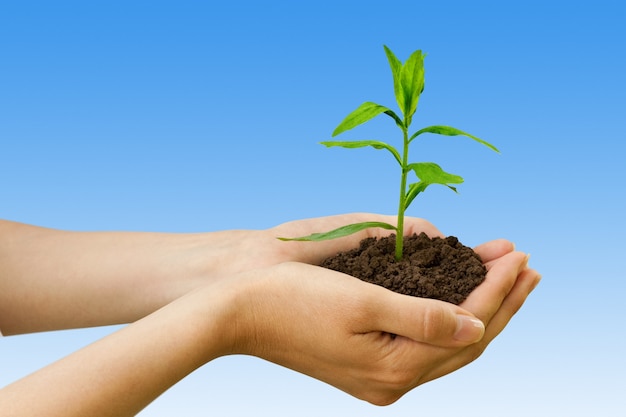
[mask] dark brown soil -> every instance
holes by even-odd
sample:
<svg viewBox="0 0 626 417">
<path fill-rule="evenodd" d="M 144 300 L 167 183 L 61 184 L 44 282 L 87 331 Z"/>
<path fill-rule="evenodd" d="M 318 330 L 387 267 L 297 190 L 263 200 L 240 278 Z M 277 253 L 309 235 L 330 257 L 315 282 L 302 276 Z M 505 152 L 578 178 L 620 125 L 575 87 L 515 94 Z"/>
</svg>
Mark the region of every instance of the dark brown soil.
<svg viewBox="0 0 626 417">
<path fill-rule="evenodd" d="M 359 248 L 340 253 L 324 261 L 321 266 L 351 275 L 367 282 L 373 283 L 402 294 L 441 300 L 459 305 L 485 278 L 486 270 L 479 256 L 470 248 L 460 243 L 456 237 L 436 238 L 431 239 L 423 233 L 404 238 L 404 253 L 402 261 L 395 261 L 394 255 L 395 247 L 395 235 L 380 239 L 370 238 L 362 240 Z"/>
</svg>

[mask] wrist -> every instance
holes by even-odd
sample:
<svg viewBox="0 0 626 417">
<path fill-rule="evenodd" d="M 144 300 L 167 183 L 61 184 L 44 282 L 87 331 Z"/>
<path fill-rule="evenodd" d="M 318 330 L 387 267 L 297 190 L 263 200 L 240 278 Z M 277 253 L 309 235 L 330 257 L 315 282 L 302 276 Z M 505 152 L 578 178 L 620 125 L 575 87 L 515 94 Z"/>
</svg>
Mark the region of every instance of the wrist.
<svg viewBox="0 0 626 417">
<path fill-rule="evenodd" d="M 212 282 L 201 286 L 191 291 L 164 308 L 179 311 L 174 328 L 185 327 L 183 332 L 189 336 L 187 339 L 194 347 L 199 354 L 197 366 L 201 366 L 219 357 L 240 352 L 238 347 L 248 335 L 246 330 L 241 327 L 242 315 L 246 311 L 245 304 L 245 291 L 246 285 L 234 278 Z"/>
</svg>

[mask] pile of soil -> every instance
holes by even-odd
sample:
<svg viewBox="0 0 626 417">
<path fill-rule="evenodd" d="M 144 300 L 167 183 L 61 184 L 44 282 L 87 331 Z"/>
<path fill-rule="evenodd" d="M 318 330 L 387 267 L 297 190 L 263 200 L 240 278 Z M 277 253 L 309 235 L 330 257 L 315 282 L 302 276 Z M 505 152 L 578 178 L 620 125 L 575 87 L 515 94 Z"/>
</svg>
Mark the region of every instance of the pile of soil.
<svg viewBox="0 0 626 417">
<path fill-rule="evenodd" d="M 399 261 L 395 261 L 395 234 L 381 239 L 368 238 L 361 241 L 359 248 L 338 254 L 325 260 L 321 265 L 326 268 L 351 275 L 367 282 L 379 285 L 396 292 L 413 296 L 436 299 L 459 304 L 484 280 L 487 272 L 479 256 L 470 248 L 464 245 L 454 236 L 443 238 L 430 238 L 422 232 L 420 235 L 404 236 L 404 257 Z"/>
</svg>

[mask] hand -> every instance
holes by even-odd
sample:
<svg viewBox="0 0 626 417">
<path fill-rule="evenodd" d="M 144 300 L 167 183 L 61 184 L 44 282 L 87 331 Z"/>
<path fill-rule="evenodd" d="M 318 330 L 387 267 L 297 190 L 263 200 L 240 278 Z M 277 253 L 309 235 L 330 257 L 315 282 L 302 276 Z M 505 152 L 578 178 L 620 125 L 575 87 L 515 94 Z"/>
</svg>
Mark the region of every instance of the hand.
<svg viewBox="0 0 626 417">
<path fill-rule="evenodd" d="M 197 252 L 198 257 L 197 262 L 204 262 L 204 275 L 221 275 L 243 272 L 262 267 L 268 267 L 291 261 L 313 264 L 318 264 L 328 257 L 340 252 L 357 247 L 362 239 L 369 237 L 386 237 L 394 231 L 377 228 L 371 228 L 340 239 L 318 242 L 286 242 L 276 239 L 280 237 L 291 237 L 302 236 L 317 232 L 328 231 L 349 224 L 367 221 L 378 221 L 395 224 L 397 217 L 375 214 L 357 213 L 338 215 L 288 222 L 266 230 L 258 231 L 231 231 L 219 233 L 220 241 L 218 245 L 213 241 L 207 243 L 204 251 Z M 443 237 L 442 233 L 428 221 L 417 218 L 405 217 L 405 234 L 410 235 L 423 232 L 432 237 Z M 214 238 L 218 234 L 207 234 Z"/>
<path fill-rule="evenodd" d="M 338 240 L 318 243 L 284 242 L 277 240 L 278 236 L 292 236 L 327 230 L 351 223 L 366 220 L 394 221 L 393 217 L 368 214 L 354 214 L 291 222 L 271 229 L 260 231 L 241 230 L 192 234 L 143 233 L 131 232 L 69 232 L 38 227 L 0 220 L 0 327 L 4 334 L 12 334 L 133 322 L 157 310 L 165 305 L 197 288 L 238 273 L 291 261 L 318 263 L 328 256 L 355 246 L 364 237 L 390 233 L 381 229 L 372 229 Z M 417 219 L 407 219 L 407 232 L 425 232 L 433 236 L 440 233 L 429 222 Z"/>
<path fill-rule="evenodd" d="M 296 229 L 315 232 L 319 226 L 335 227 L 358 219 L 358 214 L 291 223 L 260 233 L 254 238 L 242 231 L 239 242 L 253 242 L 263 236 L 268 245 L 249 257 L 261 261 L 257 254 L 266 252 L 266 268 L 246 270 L 237 274 L 216 274 L 214 280 L 201 276 L 180 298 L 149 314 L 168 300 L 163 296 L 146 303 L 151 293 L 141 284 L 181 277 L 190 260 L 207 244 L 205 235 L 180 235 L 99 233 L 74 234 L 0 222 L 0 247 L 8 256 L 3 257 L 0 307 L 14 330 L 48 327 L 51 322 L 81 324 L 126 319 L 148 312 L 148 316 L 0 390 L 0 407 L 6 415 L 109 415 L 114 416 L 133 415 L 174 383 L 208 361 L 227 354 L 240 353 L 256 355 L 327 382 L 359 398 L 381 405 L 393 402 L 414 387 L 462 367 L 480 355 L 491 340 L 504 328 L 539 280 L 539 274 L 526 267 L 526 257 L 505 240 L 494 241 L 476 248 L 489 269 L 486 281 L 473 292 L 461 306 L 400 295 L 349 276 L 300 262 L 276 263 L 282 260 L 314 263 L 344 246 L 354 245 L 363 234 L 305 249 L 302 244 L 272 246 L 274 232 Z M 429 223 L 411 218 L 407 232 L 422 231 L 434 235 L 439 233 Z M 123 312 L 123 300 L 144 302 L 137 311 Z M 83 278 L 65 285 L 71 275 L 51 275 L 51 271 L 65 271 L 69 269 Z M 22 299 L 31 301 L 29 314 L 19 318 L 17 313 L 25 311 Z M 29 288 L 38 288 L 37 294 L 13 298 Z M 37 310 L 39 293 L 44 295 L 43 310 Z M 102 283 L 115 290 L 104 297 Z M 76 322 L 69 319 L 77 316 L 76 308 L 85 315 Z M 218 253 L 229 246 L 228 241 L 216 249 Z M 247 258 L 246 251 L 233 258 Z M 65 289 L 77 287 L 69 296 Z M 39 262 L 31 262 L 35 253 Z"/>
<path fill-rule="evenodd" d="M 489 269 L 487 279 L 460 307 L 439 301 L 416 298 L 398 294 L 339 273 L 300 263 L 287 263 L 243 274 L 238 285 L 245 289 L 241 292 L 239 310 L 233 328 L 237 329 L 229 353 L 251 354 L 282 365 L 326 382 L 357 397 L 379 405 L 392 403 L 414 387 L 455 370 L 477 358 L 521 306 L 538 281 L 539 275 L 526 267 L 526 255 L 513 251 L 512 243 L 500 240 L 488 243 L 477 248 Z M 484 336 L 482 326 L 477 326 L 471 320 L 475 315 L 486 326 Z M 461 337 L 455 340 L 461 322 Z"/>
</svg>

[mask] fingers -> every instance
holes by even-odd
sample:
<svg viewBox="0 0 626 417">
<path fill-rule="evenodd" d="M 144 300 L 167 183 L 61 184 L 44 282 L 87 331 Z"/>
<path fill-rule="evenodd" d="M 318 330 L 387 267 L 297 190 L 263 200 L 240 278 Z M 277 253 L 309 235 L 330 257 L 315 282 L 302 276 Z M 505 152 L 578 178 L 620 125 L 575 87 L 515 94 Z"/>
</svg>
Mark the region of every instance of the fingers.
<svg viewBox="0 0 626 417">
<path fill-rule="evenodd" d="M 317 242 L 300 242 L 296 241 L 282 242 L 278 241 L 276 237 L 296 237 L 307 236 L 313 233 L 326 232 L 350 224 L 371 221 L 391 222 L 392 218 L 388 216 L 359 214 L 347 214 L 293 221 L 282 224 L 273 228 L 268 231 L 273 245 L 283 255 L 278 261 L 295 261 L 314 264 L 319 263 L 330 256 L 358 247 L 360 241 L 374 233 L 377 229 L 368 229 L 342 238 Z"/>
<path fill-rule="evenodd" d="M 451 347 L 463 346 L 477 342 L 483 337 L 485 329 L 482 322 L 463 309 L 451 304 L 440 301 L 397 294 L 379 287 L 374 287 L 377 291 L 370 298 L 368 309 L 372 311 L 370 315 L 372 318 L 363 332 L 378 331 L 385 332 L 406 337 L 416 341 L 438 346 Z"/>
<path fill-rule="evenodd" d="M 410 217 L 405 217 L 405 228 L 404 235 L 407 236 L 408 235 L 419 234 L 423 232 L 431 238 L 436 237 L 445 237 L 442 232 L 431 223 L 427 220 L 418 218 Z"/>
<path fill-rule="evenodd" d="M 454 371 L 470 363 L 480 356 L 489 344 L 505 327 L 522 306 L 529 295 L 538 284 L 541 277 L 537 271 L 526 267 L 527 256 L 518 252 L 508 254 L 502 258 L 502 262 L 497 262 L 489 273 L 490 282 L 487 288 L 478 287 L 462 305 L 466 308 L 485 320 L 486 326 L 484 337 L 478 342 L 461 349 L 457 354 L 450 356 L 444 361 L 440 363 L 425 375 L 424 381 L 430 381 Z M 489 304 L 483 308 L 479 307 L 481 303 Z M 493 302 L 488 299 L 493 296 Z"/>
<path fill-rule="evenodd" d="M 490 265 L 491 262 L 515 250 L 515 245 L 511 242 L 507 240 L 503 239 L 498 239 L 488 242 L 484 243 L 475 247 L 474 250 L 481 258 L 484 264 Z"/>
<path fill-rule="evenodd" d="M 380 228 L 370 228 L 342 238 L 318 242 L 280 242 L 274 238 L 279 237 L 291 237 L 304 236 L 314 233 L 329 231 L 345 225 L 369 221 L 378 221 L 395 225 L 397 220 L 396 216 L 362 213 L 355 213 L 302 220 L 285 223 L 268 230 L 272 240 L 272 246 L 282 253 L 278 261 L 295 261 L 315 264 L 332 255 L 358 247 L 361 240 L 370 237 L 380 238 L 394 233 L 394 231 Z M 431 223 L 422 219 L 405 217 L 405 235 L 424 232 L 431 237 L 437 236 L 442 237 L 442 233 Z"/>
<path fill-rule="evenodd" d="M 522 306 L 530 293 L 534 290 L 541 278 L 540 274 L 536 271 L 532 269 L 526 268 L 521 271 L 512 289 L 502 302 L 501 306 L 491 319 L 487 325 L 483 339 L 478 343 L 468 346 L 455 355 L 450 357 L 438 366 L 434 368 L 425 378 L 426 381 L 432 380 L 456 370 L 470 363 L 479 357 L 494 338 L 498 336 Z"/>
<path fill-rule="evenodd" d="M 401 295 L 343 274 L 300 263 L 288 263 L 245 275 L 243 296 L 238 298 L 247 308 L 237 308 L 239 321 L 235 327 L 241 334 L 236 352 L 256 355 L 326 382 L 357 397 L 378 404 L 389 404 L 415 386 L 456 370 L 478 357 L 490 342 L 504 327 L 522 304 L 538 280 L 538 273 L 526 267 L 526 255 L 520 252 L 511 252 L 495 260 L 486 281 L 471 294 L 461 307 L 439 301 Z"/>
<path fill-rule="evenodd" d="M 461 305 L 461 307 L 469 311 L 481 320 L 487 325 L 494 315 L 500 308 L 504 300 L 509 294 L 516 282 L 517 277 L 526 267 L 528 259 L 526 254 L 519 252 L 512 252 L 503 256 L 494 263 L 488 271 L 486 279 L 479 287 L 475 289 Z"/>
<path fill-rule="evenodd" d="M 503 302 L 500 308 L 490 321 L 489 326 L 485 339 L 487 343 L 494 339 L 505 327 L 522 306 L 531 292 L 536 288 L 541 279 L 540 275 L 535 269 L 525 268 L 519 275 L 513 288 Z"/>
</svg>

